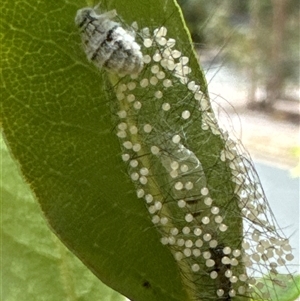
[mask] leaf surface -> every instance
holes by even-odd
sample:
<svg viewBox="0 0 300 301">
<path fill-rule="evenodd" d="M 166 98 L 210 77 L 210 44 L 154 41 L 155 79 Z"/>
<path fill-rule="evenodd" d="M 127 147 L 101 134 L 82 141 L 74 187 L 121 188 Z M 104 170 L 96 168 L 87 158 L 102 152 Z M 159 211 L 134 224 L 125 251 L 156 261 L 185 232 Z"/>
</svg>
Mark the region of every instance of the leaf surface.
<svg viewBox="0 0 300 301">
<path fill-rule="evenodd" d="M 32 0 L 24 2 L 3 1 L 1 5 L 2 13 L 1 25 L 2 39 L 2 91 L 3 105 L 2 110 L 4 134 L 14 158 L 19 162 L 21 170 L 40 205 L 52 229 L 68 247 L 105 283 L 134 300 L 185 300 L 186 296 L 181 283 L 179 271 L 169 250 L 160 244 L 160 237 L 153 225 L 141 200 L 137 199 L 135 189 L 126 174 L 126 167 L 122 161 L 119 143 L 113 131 L 115 125 L 112 121 L 109 101 L 104 83 L 103 74 L 87 61 L 81 47 L 78 31 L 74 24 L 75 11 L 87 5 L 82 1 L 43 1 L 37 2 Z M 138 18 L 144 22 L 151 20 L 151 24 L 160 25 L 167 20 L 174 35 L 182 36 L 185 29 L 181 24 L 181 15 L 172 1 L 116 1 L 109 3 L 107 9 L 116 8 L 119 13 L 129 24 Z M 189 43 L 189 38 L 185 35 L 184 39 Z"/>
<path fill-rule="evenodd" d="M 40 209 L 28 187 L 24 182 L 14 161 L 10 156 L 1 136 L 0 146 L 2 175 L 1 186 L 1 204 L 2 210 L 1 219 L 2 247 L 2 272 L 1 295 L 3 300 L 12 301 L 38 300 L 49 301 L 66 300 L 71 301 L 75 300 L 86 301 L 98 300 L 109 301 L 124 301 L 125 298 L 103 284 L 68 250 L 50 230 L 41 215 Z"/>
</svg>

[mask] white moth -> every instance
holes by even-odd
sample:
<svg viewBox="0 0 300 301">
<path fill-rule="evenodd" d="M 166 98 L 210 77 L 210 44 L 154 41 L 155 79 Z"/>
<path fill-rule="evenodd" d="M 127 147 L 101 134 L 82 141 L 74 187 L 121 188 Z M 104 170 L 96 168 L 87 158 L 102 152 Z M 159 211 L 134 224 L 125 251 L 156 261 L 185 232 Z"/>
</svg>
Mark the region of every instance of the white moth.
<svg viewBox="0 0 300 301">
<path fill-rule="evenodd" d="M 112 10 L 101 14 L 97 13 L 97 7 L 93 8 L 88 7 L 78 10 L 75 19 L 75 23 L 80 29 L 84 50 L 87 56 L 88 60 L 93 62 L 99 68 L 104 68 L 113 73 L 121 75 L 136 74 L 142 70 L 143 66 L 143 56 L 141 52 L 140 47 L 135 40 L 135 35 L 134 31 L 127 30 L 122 27 L 120 23 L 113 21 L 117 14 L 116 10 Z"/>
</svg>

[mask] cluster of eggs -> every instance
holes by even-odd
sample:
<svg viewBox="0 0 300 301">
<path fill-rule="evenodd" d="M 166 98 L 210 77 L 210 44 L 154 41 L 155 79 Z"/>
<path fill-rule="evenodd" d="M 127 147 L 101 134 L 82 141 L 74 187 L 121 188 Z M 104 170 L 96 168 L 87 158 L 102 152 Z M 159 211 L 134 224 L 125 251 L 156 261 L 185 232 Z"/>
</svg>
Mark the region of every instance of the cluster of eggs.
<svg viewBox="0 0 300 301">
<path fill-rule="evenodd" d="M 116 13 L 109 12 L 100 15 L 92 8 L 78 10 L 76 21 L 82 32 L 82 38 L 87 56 L 99 67 L 103 67 L 121 76 L 115 86 L 116 97 L 118 102 L 116 113 L 118 117 L 117 132 L 122 148 L 122 160 L 128 165 L 128 173 L 136 188 L 137 197 L 144 200 L 153 224 L 161 234 L 161 243 L 169 247 L 182 272 L 184 281 L 193 289 L 195 298 L 202 300 L 211 293 L 200 289 L 202 282 L 211 283 L 216 297 L 227 301 L 236 296 L 259 296 L 265 300 L 271 300 L 270 289 L 263 279 L 258 279 L 264 275 L 275 285 L 285 286 L 280 279 L 276 279 L 279 267 L 286 267 L 286 261 L 292 260 L 291 247 L 287 239 L 278 233 L 251 161 L 238 142 L 231 140 L 226 132 L 220 129 L 208 100 L 195 80 L 191 79 L 192 70 L 189 64 L 189 58 L 176 48 L 176 39 L 168 38 L 166 26 L 153 29 L 143 28 L 137 34 L 132 31 L 123 29 L 122 25 L 112 20 Z M 228 212 L 228 207 L 213 197 L 213 186 L 208 178 L 209 170 L 204 167 L 195 149 L 188 148 L 186 128 L 199 125 L 199 131 L 210 133 L 206 137 L 214 136 L 223 141 L 216 159 L 228 168 L 233 189 L 232 200 L 236 205 L 233 212 Z M 238 233 L 240 228 L 240 238 L 234 240 L 230 233 Z M 135 41 L 135 36 L 140 39 L 141 46 Z M 175 97 L 178 90 L 179 97 Z"/>
</svg>

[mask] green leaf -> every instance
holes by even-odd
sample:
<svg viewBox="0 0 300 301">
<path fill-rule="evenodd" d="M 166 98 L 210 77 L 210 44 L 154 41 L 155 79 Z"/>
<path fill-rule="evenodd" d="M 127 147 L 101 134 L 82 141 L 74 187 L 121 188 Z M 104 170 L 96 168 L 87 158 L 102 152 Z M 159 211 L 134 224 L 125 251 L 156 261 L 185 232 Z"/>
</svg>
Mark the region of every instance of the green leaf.
<svg viewBox="0 0 300 301">
<path fill-rule="evenodd" d="M 41 212 L 28 187 L 21 177 L 15 163 L 9 155 L 8 151 L 1 136 L 0 146 L 2 175 L 1 188 L 1 204 L 2 212 L 1 216 L 2 250 L 1 256 L 2 270 L 1 296 L 5 301 L 42 300 L 46 301 L 69 300 L 86 300 L 121 301 L 125 298 L 104 285 L 67 249 L 49 229 L 41 215 Z"/>
<path fill-rule="evenodd" d="M 1 1 L 2 63 L 2 75 L 3 123 L 4 133 L 13 154 L 20 164 L 21 170 L 34 193 L 51 227 L 60 238 L 103 282 L 134 300 L 185 300 L 186 296 L 178 269 L 169 250 L 159 243 L 160 235 L 153 226 L 142 201 L 136 199 L 136 192 L 125 171 L 126 167 L 122 161 L 119 143 L 112 131 L 114 126 L 111 117 L 110 106 L 103 91 L 102 74 L 88 62 L 81 48 L 78 30 L 74 23 L 76 10 L 87 5 L 82 1 L 42 1 L 31 1 L 23 2 Z M 165 3 L 155 1 L 139 2 L 125 5 L 125 1 L 118 1 L 110 6 L 120 12 L 123 18 L 129 17 L 128 22 L 134 21 L 139 14 L 154 16 L 158 24 L 162 24 L 168 12 L 170 22 L 178 22 L 178 11 L 171 2 L 164 8 Z"/>
</svg>

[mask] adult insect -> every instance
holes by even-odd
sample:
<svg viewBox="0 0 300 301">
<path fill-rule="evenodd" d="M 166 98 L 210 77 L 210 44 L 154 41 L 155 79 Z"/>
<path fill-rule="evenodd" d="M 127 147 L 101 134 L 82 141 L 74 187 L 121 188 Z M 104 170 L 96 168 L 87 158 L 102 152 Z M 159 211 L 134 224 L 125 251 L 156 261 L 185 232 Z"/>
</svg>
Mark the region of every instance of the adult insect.
<svg viewBox="0 0 300 301">
<path fill-rule="evenodd" d="M 143 56 L 141 52 L 140 47 L 135 40 L 135 34 L 133 30 L 128 30 L 123 28 L 120 23 L 113 21 L 117 14 L 116 10 L 112 10 L 101 14 L 96 6 L 95 8 L 86 7 L 78 10 L 75 19 L 76 25 L 80 28 L 83 47 L 89 61 L 91 61 L 99 68 L 104 68 L 113 73 L 121 75 L 136 74 L 142 70 L 143 66 Z"/>
</svg>

